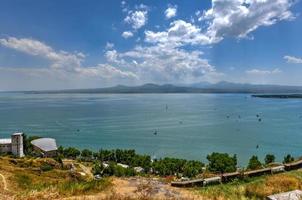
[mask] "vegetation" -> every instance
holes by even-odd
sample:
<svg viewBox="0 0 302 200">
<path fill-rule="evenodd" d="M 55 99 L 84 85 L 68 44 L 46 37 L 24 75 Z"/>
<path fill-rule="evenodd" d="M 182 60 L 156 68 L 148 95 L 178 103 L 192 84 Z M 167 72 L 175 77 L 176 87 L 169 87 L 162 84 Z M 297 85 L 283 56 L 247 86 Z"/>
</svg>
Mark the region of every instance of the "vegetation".
<svg viewBox="0 0 302 200">
<path fill-rule="evenodd" d="M 190 177 L 194 177 L 199 174 L 202 173 L 202 169 L 205 165 L 201 162 L 197 161 L 190 161 L 182 159 L 170 158 L 162 158 L 164 159 L 155 160 L 152 165 L 154 172 L 155 173 L 162 176 L 166 176 L 173 175 Z"/>
<path fill-rule="evenodd" d="M 275 162 L 275 156 L 271 154 L 267 154 L 265 157 L 265 164 L 267 165 Z"/>
<path fill-rule="evenodd" d="M 32 155 L 34 154 L 33 147 L 31 143 L 32 140 L 33 142 L 33 140 L 41 138 L 42 137 L 36 136 L 29 136 L 29 137 L 25 134 L 23 134 L 23 145 L 24 153 L 27 155 Z"/>
<path fill-rule="evenodd" d="M 236 155 L 230 156 L 229 154 L 225 153 L 219 153 L 215 152 L 207 156 L 209 163 L 208 167 L 209 171 L 214 172 L 224 173 L 227 172 L 232 172 L 236 171 L 237 162 L 237 158 Z"/>
<path fill-rule="evenodd" d="M 250 159 L 248 165 L 248 167 L 246 168 L 253 170 L 261 168 L 262 166 L 261 162 L 259 161 L 257 156 L 253 155 Z"/>
<path fill-rule="evenodd" d="M 297 189 L 301 189 L 302 185 L 302 171 L 290 171 L 292 172 L 287 172 L 283 174 L 271 175 L 245 179 L 243 180 L 236 180 L 232 182 L 225 184 L 216 185 L 207 187 L 200 188 L 196 188 L 193 190 L 197 191 L 199 195 L 203 197 L 203 199 L 226 200 L 236 200 L 234 199 L 251 200 L 266 199 L 267 196 L 273 194 Z"/>
<path fill-rule="evenodd" d="M 283 163 L 289 163 L 294 161 L 294 158 L 289 154 L 287 154 L 284 158 Z"/>
</svg>

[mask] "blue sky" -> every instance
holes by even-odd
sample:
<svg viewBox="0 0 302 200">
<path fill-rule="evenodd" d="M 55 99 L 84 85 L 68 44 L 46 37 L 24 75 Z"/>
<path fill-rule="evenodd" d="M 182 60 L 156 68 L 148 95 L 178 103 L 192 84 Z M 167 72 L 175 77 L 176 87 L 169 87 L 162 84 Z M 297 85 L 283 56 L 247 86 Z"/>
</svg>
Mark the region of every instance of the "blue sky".
<svg viewBox="0 0 302 200">
<path fill-rule="evenodd" d="M 167 83 L 180 84 L 187 84 L 206 81 L 211 82 L 228 81 L 244 83 L 297 85 L 302 85 L 301 75 L 302 71 L 302 3 L 298 0 L 236 0 L 140 1 L 127 1 L 113 0 L 109 1 L 59 0 L 30 0 L 26 1 L 14 0 L 2 0 L 0 8 L 0 90 L 21 90 L 104 87 L 119 84 L 135 85 L 151 82 L 161 84 Z"/>
</svg>

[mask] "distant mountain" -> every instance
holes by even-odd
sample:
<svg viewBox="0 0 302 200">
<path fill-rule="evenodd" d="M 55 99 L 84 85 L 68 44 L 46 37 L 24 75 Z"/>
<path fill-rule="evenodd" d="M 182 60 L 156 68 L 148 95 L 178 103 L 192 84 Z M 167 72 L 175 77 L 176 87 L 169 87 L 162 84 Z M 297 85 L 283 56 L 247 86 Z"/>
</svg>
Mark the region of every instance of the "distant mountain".
<svg viewBox="0 0 302 200">
<path fill-rule="evenodd" d="M 103 88 L 87 89 L 74 89 L 62 90 L 40 91 L 29 91 L 24 93 L 38 94 L 49 93 L 57 94 L 60 93 L 258 93 L 273 93 L 298 94 L 302 93 L 302 86 L 293 86 L 271 85 L 261 85 L 245 84 L 226 82 L 220 82 L 215 84 L 205 83 L 198 83 L 189 85 L 181 86 L 183 85 L 178 86 L 170 84 L 159 85 L 150 83 L 139 86 L 131 86 L 119 85 L 112 87 Z"/>
</svg>

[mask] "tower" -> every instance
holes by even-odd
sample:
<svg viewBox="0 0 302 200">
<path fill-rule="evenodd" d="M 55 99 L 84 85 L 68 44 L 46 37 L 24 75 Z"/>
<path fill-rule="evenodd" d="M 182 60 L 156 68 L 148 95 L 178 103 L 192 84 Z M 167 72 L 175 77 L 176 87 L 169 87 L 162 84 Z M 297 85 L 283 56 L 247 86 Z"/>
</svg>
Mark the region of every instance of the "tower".
<svg viewBox="0 0 302 200">
<path fill-rule="evenodd" d="M 22 157 L 24 156 L 23 147 L 23 133 L 15 133 L 11 135 L 12 147 L 11 146 L 12 150 L 12 154 L 18 157 Z"/>
</svg>

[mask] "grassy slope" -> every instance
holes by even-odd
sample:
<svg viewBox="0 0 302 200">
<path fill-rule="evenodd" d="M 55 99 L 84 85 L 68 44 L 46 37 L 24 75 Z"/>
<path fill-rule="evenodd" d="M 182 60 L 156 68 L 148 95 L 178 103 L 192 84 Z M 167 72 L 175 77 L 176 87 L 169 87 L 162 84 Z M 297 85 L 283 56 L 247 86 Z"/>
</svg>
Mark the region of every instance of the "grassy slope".
<svg viewBox="0 0 302 200">
<path fill-rule="evenodd" d="M 86 180 L 72 173 L 68 170 L 56 169 L 56 164 L 54 160 L 48 159 L 19 159 L 17 160 L 4 157 L 0 157 L 0 173 L 4 175 L 8 184 L 9 191 L 5 191 L 4 195 L 14 196 L 17 199 L 51 199 L 61 197 L 68 197 L 68 196 L 88 194 L 99 192 L 104 190 L 110 186 L 110 182 L 107 178 L 100 181 Z M 42 171 L 41 167 L 45 162 L 54 164 L 54 169 L 47 171 Z"/>
<path fill-rule="evenodd" d="M 244 200 L 265 199 L 266 196 L 273 194 L 302 188 L 302 171 L 298 170 L 274 175 L 257 177 L 255 178 L 251 178 L 244 180 L 238 180 L 231 183 L 211 186 L 204 188 L 198 188 L 192 189 L 197 193 L 202 196 L 207 197 L 210 199 L 233 200 L 233 199 Z"/>
<path fill-rule="evenodd" d="M 2 191 L 2 181 L 0 184 L 0 199 L 4 196 L 12 197 L 13 195 L 17 199 L 48 199 L 61 198 L 79 195 L 92 194 L 96 194 L 111 188 L 111 183 L 108 178 L 101 181 L 93 181 L 89 179 L 84 179 L 76 176 L 68 170 L 59 169 L 56 162 L 52 160 L 38 159 L 13 159 L 4 157 L 0 157 L 0 173 L 5 176 L 8 186 L 9 191 Z M 223 200 L 244 199 L 248 200 L 255 199 L 262 199 L 271 194 L 302 188 L 302 171 L 299 170 L 270 176 L 264 176 L 245 180 L 235 181 L 231 183 L 200 188 L 188 189 L 192 192 L 199 196 L 194 195 L 194 199 L 208 199 Z M 41 166 L 45 164 L 45 162 L 52 164 L 54 169 L 47 171 L 42 171 Z M 106 199 L 123 199 L 116 194 L 113 196 Z M 146 200 L 152 198 L 143 198 Z"/>
</svg>

